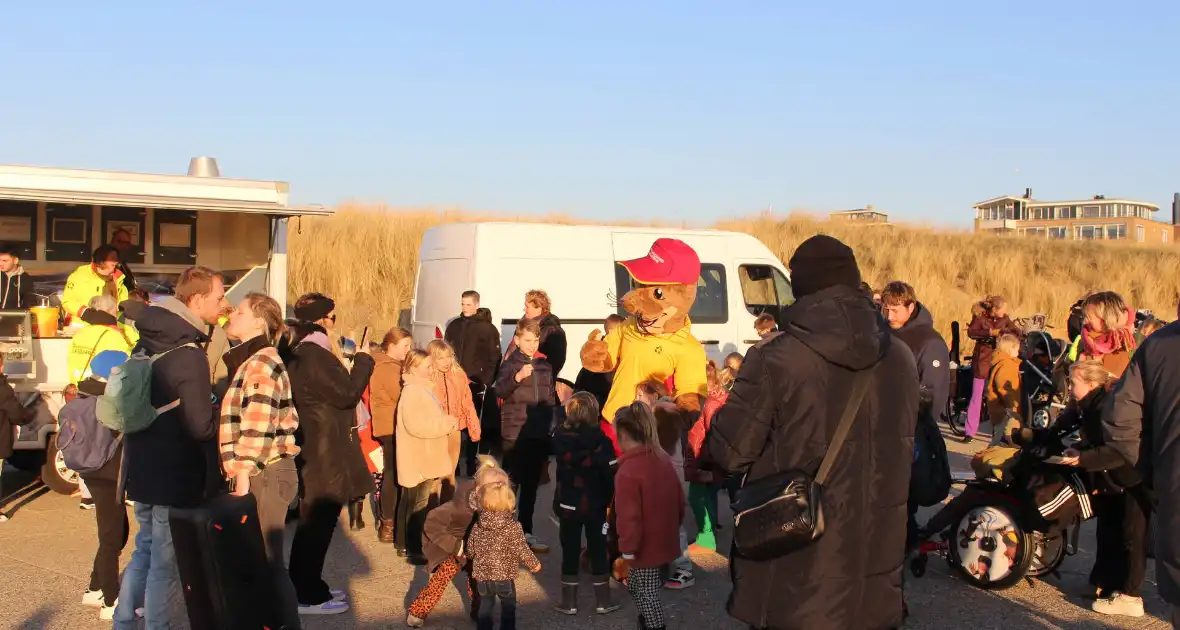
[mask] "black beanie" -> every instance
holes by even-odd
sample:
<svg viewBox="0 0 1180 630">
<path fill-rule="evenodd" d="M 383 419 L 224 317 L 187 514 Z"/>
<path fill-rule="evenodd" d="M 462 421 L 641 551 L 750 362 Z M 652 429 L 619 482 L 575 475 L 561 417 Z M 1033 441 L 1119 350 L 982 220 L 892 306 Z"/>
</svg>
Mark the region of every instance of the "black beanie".
<svg viewBox="0 0 1180 630">
<path fill-rule="evenodd" d="M 861 278 L 853 250 L 839 240 L 827 235 L 817 235 L 808 239 L 798 247 L 789 262 L 793 293 L 799 297 L 806 296 L 836 285 L 844 285 L 855 289 L 860 286 Z"/>
<path fill-rule="evenodd" d="M 299 300 L 307 302 L 301 306 L 294 307 L 294 314 L 297 319 L 310 322 L 316 322 L 325 318 L 335 310 L 335 304 L 333 300 L 321 294 L 310 294 Z"/>
</svg>

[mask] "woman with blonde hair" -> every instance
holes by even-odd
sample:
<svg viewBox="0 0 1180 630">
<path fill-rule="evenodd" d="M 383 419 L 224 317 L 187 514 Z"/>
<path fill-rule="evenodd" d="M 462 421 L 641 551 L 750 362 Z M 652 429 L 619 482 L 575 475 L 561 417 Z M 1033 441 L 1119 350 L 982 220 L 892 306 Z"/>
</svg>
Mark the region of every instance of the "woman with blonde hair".
<svg viewBox="0 0 1180 630">
<path fill-rule="evenodd" d="M 463 431 L 467 431 L 471 442 L 478 443 L 481 437 L 481 425 L 475 409 L 468 376 L 456 359 L 453 347 L 444 340 L 434 339 L 426 346 L 432 360 L 431 379 L 434 385 L 434 392 L 442 406 L 444 412 L 458 419 L 458 430 L 448 437 L 448 447 L 455 473 L 450 477 L 449 488 L 444 489 L 443 501 L 448 499 L 454 488 L 454 479 L 459 473 L 458 469 Z"/>
<path fill-rule="evenodd" d="M 974 438 L 982 418 L 985 388 L 992 364 L 992 355 L 999 337 L 1007 333 L 1019 335 L 1019 331 L 1008 315 L 1008 301 L 1000 296 L 992 295 L 973 305 L 972 316 L 967 332 L 969 338 L 976 342 L 972 356 L 972 367 L 973 375 L 972 392 L 965 422 L 965 435 L 963 441 L 969 444 Z"/>
<path fill-rule="evenodd" d="M 1066 463 L 1079 467 L 1091 474 L 1094 494 L 1091 500 L 1097 520 L 1095 563 L 1089 577 L 1092 590 L 1087 594 L 1095 598 L 1092 609 L 1102 614 L 1141 617 L 1144 613 L 1141 592 L 1146 570 L 1147 528 L 1152 502 L 1139 474 L 1121 455 L 1105 442 L 1102 418 L 1110 386 L 1116 379 L 1101 359 L 1082 359 L 1070 368 L 1071 393 L 1077 402 L 1056 421 L 1060 427 L 1079 426 L 1082 439 L 1077 448 L 1066 451 Z"/>
<path fill-rule="evenodd" d="M 282 308 L 273 298 L 259 293 L 249 293 L 230 316 L 226 331 L 227 335 L 240 343 L 225 354 L 224 362 L 230 371 L 231 380 L 221 406 L 219 447 L 224 474 L 234 485 L 233 495 L 254 494 L 265 548 L 275 584 L 281 620 L 292 627 L 299 627 L 298 603 L 294 587 L 284 563 L 284 534 L 287 508 L 297 496 L 299 483 L 295 460 L 301 449 L 295 442 L 300 420 L 293 403 L 290 377 L 275 345 L 284 326 Z"/>
<path fill-rule="evenodd" d="M 411 564 L 426 565 L 422 547 L 422 536 L 425 520 L 431 508 L 438 505 L 442 481 L 453 473 L 455 464 L 450 457 L 449 436 L 457 431 L 458 419 L 444 411 L 442 404 L 436 396 L 432 375 L 433 364 L 429 353 L 415 348 L 407 354 L 403 369 L 403 386 L 398 406 L 396 422 L 397 475 L 403 494 L 399 504 L 399 521 L 397 529 L 397 547 L 405 550 Z"/>
<path fill-rule="evenodd" d="M 1120 294 L 1109 291 L 1102 291 L 1087 297 L 1082 306 L 1084 317 L 1084 323 L 1077 354 L 1082 358 L 1099 360 L 1116 378 L 1122 375 L 1130 361 L 1131 354 L 1136 348 L 1134 333 L 1135 312 L 1127 306 Z"/>
</svg>

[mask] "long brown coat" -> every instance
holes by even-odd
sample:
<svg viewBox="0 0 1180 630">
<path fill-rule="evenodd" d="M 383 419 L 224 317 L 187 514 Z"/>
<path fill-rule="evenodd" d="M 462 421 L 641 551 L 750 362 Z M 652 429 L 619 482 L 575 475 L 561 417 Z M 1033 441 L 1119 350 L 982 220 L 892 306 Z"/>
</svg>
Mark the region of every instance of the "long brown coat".
<svg viewBox="0 0 1180 630">
<path fill-rule="evenodd" d="M 370 381 L 370 403 L 374 438 L 394 435 L 396 410 L 400 399 L 402 387 L 401 374 L 403 364 L 382 352 L 373 355 L 375 364 Z"/>
</svg>

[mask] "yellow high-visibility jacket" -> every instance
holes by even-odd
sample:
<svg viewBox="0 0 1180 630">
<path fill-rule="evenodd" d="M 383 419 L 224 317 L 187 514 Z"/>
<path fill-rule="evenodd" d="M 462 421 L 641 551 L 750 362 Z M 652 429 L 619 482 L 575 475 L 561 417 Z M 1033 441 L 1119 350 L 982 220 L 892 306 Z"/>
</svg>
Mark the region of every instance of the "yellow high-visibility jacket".
<svg viewBox="0 0 1180 630">
<path fill-rule="evenodd" d="M 71 384 L 76 384 L 89 376 L 89 365 L 93 357 L 106 350 L 114 350 L 130 354 L 131 347 L 123 333 L 117 325 L 89 325 L 79 331 L 72 339 L 67 360 Z"/>
<path fill-rule="evenodd" d="M 103 293 L 107 281 L 95 271 L 91 263 L 78 268 L 69 276 L 61 299 L 63 309 L 69 317 L 77 318 L 88 305 L 91 299 Z M 123 280 L 125 276 L 119 271 L 115 271 L 115 281 L 118 295 L 116 301 L 120 304 L 128 299 L 128 291 Z"/>
</svg>

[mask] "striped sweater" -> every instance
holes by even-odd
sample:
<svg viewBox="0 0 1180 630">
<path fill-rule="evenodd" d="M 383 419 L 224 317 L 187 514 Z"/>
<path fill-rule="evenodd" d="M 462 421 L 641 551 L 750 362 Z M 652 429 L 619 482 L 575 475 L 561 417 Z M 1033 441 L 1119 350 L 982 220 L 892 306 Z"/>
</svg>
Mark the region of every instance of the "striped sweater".
<svg viewBox="0 0 1180 630">
<path fill-rule="evenodd" d="M 295 457 L 299 452 L 295 435 L 299 425 L 297 413 L 292 400 L 292 388 L 286 368 L 274 346 L 266 346 L 248 359 L 236 372 L 222 402 L 219 447 L 222 465 L 227 477 L 233 477 L 244 470 L 257 475 L 267 463 L 279 457 Z"/>
</svg>

